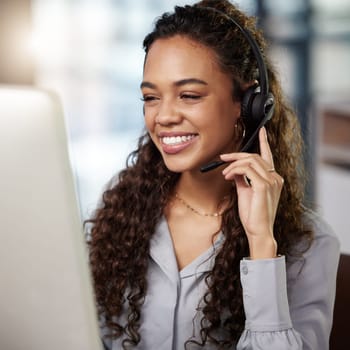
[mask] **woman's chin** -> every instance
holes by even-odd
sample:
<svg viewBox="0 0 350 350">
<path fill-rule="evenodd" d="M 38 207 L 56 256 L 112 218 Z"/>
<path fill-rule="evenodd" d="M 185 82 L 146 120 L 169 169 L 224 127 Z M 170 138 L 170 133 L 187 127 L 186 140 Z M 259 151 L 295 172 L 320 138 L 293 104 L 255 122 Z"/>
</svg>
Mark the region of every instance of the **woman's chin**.
<svg viewBox="0 0 350 350">
<path fill-rule="evenodd" d="M 199 171 L 200 167 L 201 166 L 197 164 L 181 161 L 166 161 L 165 159 L 165 164 L 169 171 L 177 173 L 189 172 L 194 171 Z"/>
</svg>

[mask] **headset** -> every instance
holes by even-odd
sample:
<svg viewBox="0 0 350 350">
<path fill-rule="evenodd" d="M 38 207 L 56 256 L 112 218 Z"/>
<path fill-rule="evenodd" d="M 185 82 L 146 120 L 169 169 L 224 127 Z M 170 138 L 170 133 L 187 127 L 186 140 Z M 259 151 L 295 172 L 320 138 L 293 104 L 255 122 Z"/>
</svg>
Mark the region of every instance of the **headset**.
<svg viewBox="0 0 350 350">
<path fill-rule="evenodd" d="M 269 90 L 269 86 L 267 69 L 259 47 L 257 43 L 249 31 L 244 28 L 231 17 L 222 11 L 209 7 L 200 7 L 217 13 L 231 22 L 238 28 L 250 45 L 257 62 L 259 77 L 259 82 L 248 88 L 244 93 L 241 104 L 241 117 L 246 128 L 246 132 L 243 141 L 243 146 L 240 151 L 243 152 L 249 152 L 257 138 L 260 128 L 264 126 L 268 120 L 272 118 L 275 103 L 273 94 Z M 201 167 L 200 172 L 206 172 L 212 170 L 226 163 L 220 160 L 221 161 L 215 161 Z"/>
</svg>

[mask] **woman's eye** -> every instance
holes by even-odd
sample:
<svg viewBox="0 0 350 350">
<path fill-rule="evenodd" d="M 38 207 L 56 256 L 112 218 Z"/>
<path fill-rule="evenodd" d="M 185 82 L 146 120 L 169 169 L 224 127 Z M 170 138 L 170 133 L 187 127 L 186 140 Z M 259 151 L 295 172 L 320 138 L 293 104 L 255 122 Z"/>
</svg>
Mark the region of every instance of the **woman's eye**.
<svg viewBox="0 0 350 350">
<path fill-rule="evenodd" d="M 182 94 L 181 97 L 183 99 L 197 100 L 201 98 L 201 96 L 200 95 L 190 94 Z"/>
<path fill-rule="evenodd" d="M 149 102 L 153 101 L 157 99 L 155 96 L 149 95 L 145 95 L 140 99 L 144 102 Z"/>
</svg>

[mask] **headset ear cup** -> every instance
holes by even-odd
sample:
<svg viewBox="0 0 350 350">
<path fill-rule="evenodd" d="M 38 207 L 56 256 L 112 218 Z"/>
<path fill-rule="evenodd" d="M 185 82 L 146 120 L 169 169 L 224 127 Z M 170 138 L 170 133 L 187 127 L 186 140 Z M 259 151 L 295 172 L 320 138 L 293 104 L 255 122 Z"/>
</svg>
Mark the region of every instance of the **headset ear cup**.
<svg viewBox="0 0 350 350">
<path fill-rule="evenodd" d="M 274 96 L 270 93 L 266 96 L 260 93 L 260 86 L 256 85 L 247 89 L 243 97 L 241 105 L 241 115 L 242 117 L 248 125 L 259 125 L 262 120 L 266 117 L 266 113 L 265 108 L 268 106 L 274 105 Z M 271 118 L 271 112 L 267 120 Z"/>
<path fill-rule="evenodd" d="M 246 120 L 249 120 L 249 118 L 252 118 L 252 106 L 255 96 L 258 92 L 257 90 L 258 86 L 254 85 L 253 85 L 246 90 L 243 96 L 241 104 L 241 117 Z"/>
<path fill-rule="evenodd" d="M 270 120 L 272 118 L 274 111 L 275 106 L 275 102 L 274 95 L 271 93 L 269 93 L 265 102 L 264 108 L 266 121 Z"/>
<path fill-rule="evenodd" d="M 264 109 L 265 104 L 266 100 L 266 97 L 259 93 L 257 93 L 254 97 L 252 104 L 251 110 L 252 110 L 251 116 L 254 122 L 254 123 L 259 124 L 264 117 L 265 116 Z"/>
</svg>

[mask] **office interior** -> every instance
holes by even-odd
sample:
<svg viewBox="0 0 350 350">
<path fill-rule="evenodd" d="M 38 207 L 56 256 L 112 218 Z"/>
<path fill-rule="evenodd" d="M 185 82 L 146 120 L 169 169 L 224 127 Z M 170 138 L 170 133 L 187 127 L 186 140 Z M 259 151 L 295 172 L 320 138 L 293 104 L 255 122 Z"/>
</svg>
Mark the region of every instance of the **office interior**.
<svg viewBox="0 0 350 350">
<path fill-rule="evenodd" d="M 72 164 L 75 174 L 83 219 L 90 216 L 106 182 L 125 165 L 126 156 L 135 146 L 143 125 L 139 86 L 141 80 L 143 58 L 142 39 L 149 30 L 155 17 L 174 6 L 195 2 L 183 0 L 104 0 L 100 1 L 84 0 L 0 0 L 0 83 L 5 84 L 33 85 L 56 91 L 63 103 L 69 135 Z M 350 253 L 349 217 L 350 177 L 350 4 L 347 0 L 300 0 L 291 2 L 270 0 L 235 1 L 241 8 L 258 18 L 258 22 L 270 41 L 269 53 L 280 74 L 282 85 L 286 95 L 298 112 L 307 148 L 305 160 L 309 175 L 306 197 L 311 205 L 324 216 L 339 236 L 343 253 Z"/>
<path fill-rule="evenodd" d="M 155 17 L 177 4 L 192 3 L 184 0 L 156 0 L 82 1 L 60 0 L 1 0 L 0 5 L 0 84 L 33 85 L 56 91 L 61 98 L 67 121 L 72 163 L 76 178 L 82 217 L 87 218 L 93 210 L 104 185 L 110 177 L 124 167 L 127 154 L 135 147 L 137 138 L 143 127 L 142 109 L 139 88 L 142 72 L 143 55 L 142 44 L 143 36 L 148 32 Z M 339 236 L 343 252 L 350 253 L 349 217 L 350 178 L 350 3 L 345 0 L 301 0 L 290 2 L 268 0 L 262 1 L 236 1 L 241 8 L 256 16 L 270 43 L 270 55 L 279 72 L 284 90 L 299 116 L 307 149 L 305 159 L 309 174 L 307 199 L 328 221 Z"/>
<path fill-rule="evenodd" d="M 96 206 L 103 188 L 110 178 L 124 167 L 127 155 L 135 148 L 138 136 L 143 128 L 143 120 L 139 86 L 142 75 L 143 54 L 142 43 L 143 37 L 150 29 L 155 17 L 174 6 L 195 2 L 191 0 L 78 0 L 0 0 L 0 84 L 34 86 L 55 91 L 61 99 L 65 113 L 72 167 L 75 176 L 82 219 L 88 218 Z M 340 239 L 342 255 L 350 255 L 350 66 L 350 2 L 346 0 L 297 0 L 293 1 L 271 0 L 241 0 L 234 2 L 249 13 L 257 16 L 259 25 L 265 33 L 269 41 L 269 54 L 279 73 L 284 91 L 298 113 L 306 146 L 305 162 L 309 175 L 306 197 L 311 206 L 326 219 Z"/>
</svg>

